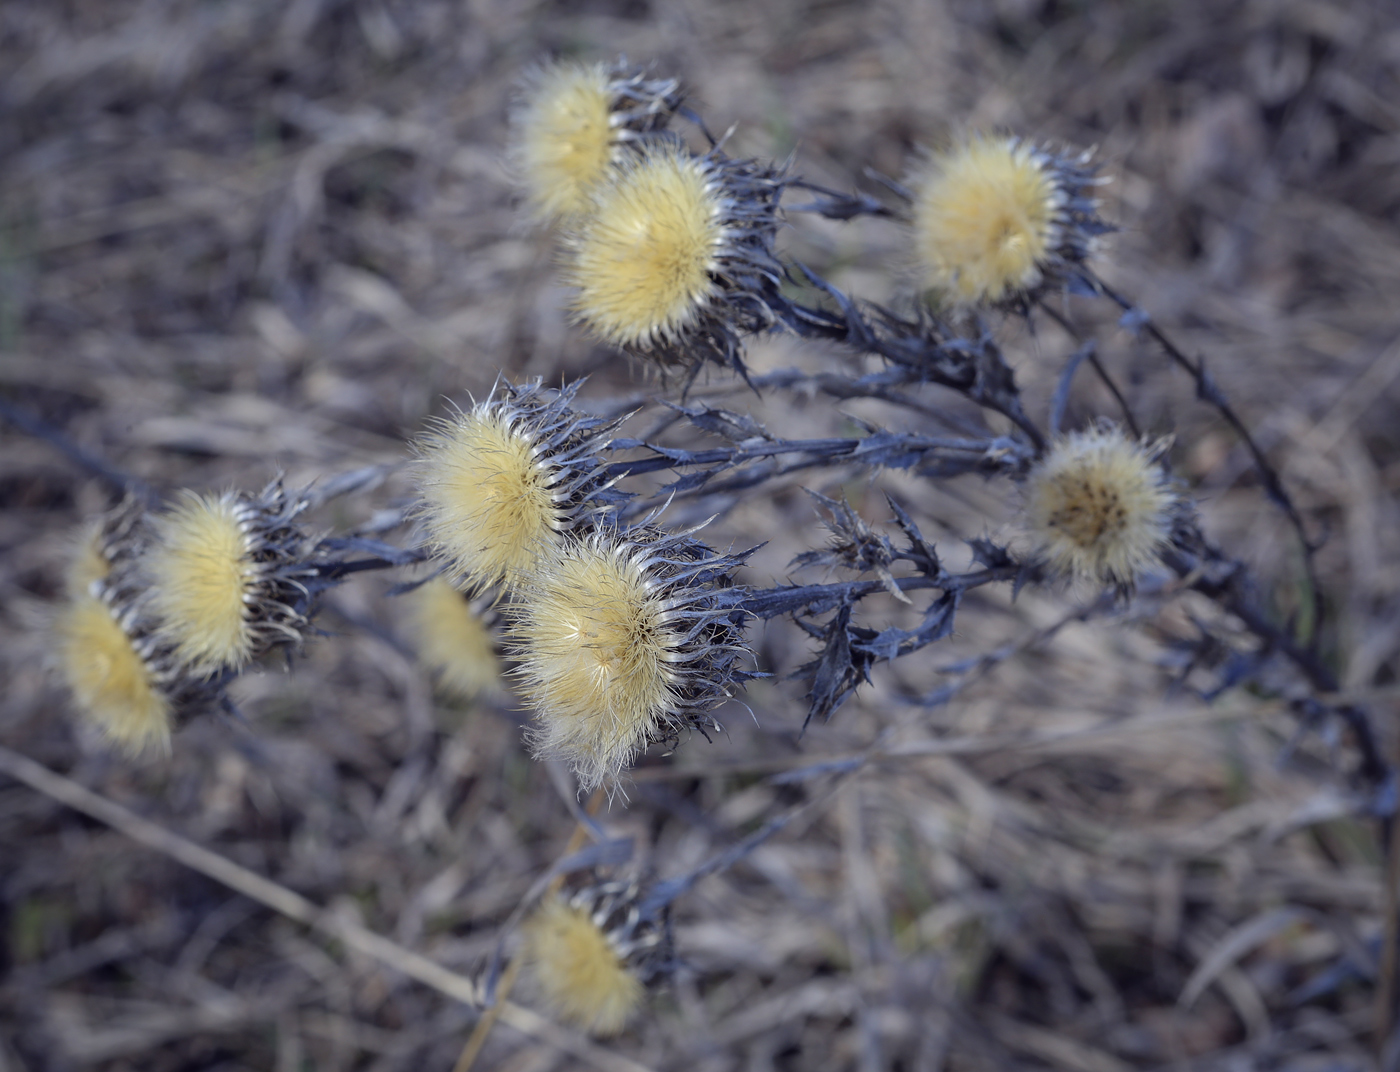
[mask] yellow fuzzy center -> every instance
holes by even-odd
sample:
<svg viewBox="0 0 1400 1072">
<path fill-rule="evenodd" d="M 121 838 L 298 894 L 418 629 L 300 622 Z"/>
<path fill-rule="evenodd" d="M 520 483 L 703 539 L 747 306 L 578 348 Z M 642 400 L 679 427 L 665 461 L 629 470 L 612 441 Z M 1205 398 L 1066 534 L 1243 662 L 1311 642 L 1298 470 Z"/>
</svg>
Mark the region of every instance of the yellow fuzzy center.
<svg viewBox="0 0 1400 1072">
<path fill-rule="evenodd" d="M 578 291 L 574 306 L 581 319 L 606 341 L 621 346 L 649 343 L 681 332 L 698 317 L 715 287 L 710 274 L 723 236 L 720 207 L 702 164 L 676 150 L 657 150 L 625 168 L 600 195 L 595 211 L 575 238 L 569 276 Z"/>
<path fill-rule="evenodd" d="M 152 746 L 167 748 L 170 734 L 170 705 L 157 686 L 150 670 L 104 602 L 90 595 L 76 597 L 59 618 L 58 635 L 62 673 L 84 717 L 98 727 L 108 738 L 135 753 Z"/>
<path fill-rule="evenodd" d="M 1053 178 L 1030 147 L 1005 140 L 978 139 L 934 158 L 918 191 L 914 210 L 917 253 L 928 286 L 963 302 L 996 301 L 1038 283 L 1055 234 L 1057 190 Z"/>
<path fill-rule="evenodd" d="M 434 579 L 414 590 L 408 597 L 421 661 L 437 673 L 444 689 L 466 700 L 494 690 L 499 685 L 501 670 L 491 632 L 460 592 L 444 580 Z"/>
<path fill-rule="evenodd" d="M 151 550 L 147 566 L 155 585 L 152 605 L 162 621 L 162 632 L 175 643 L 177 657 L 199 673 L 211 673 L 223 667 L 239 668 L 251 657 L 254 641 L 248 618 L 248 606 L 256 579 L 256 566 L 249 557 L 248 538 L 239 522 L 236 499 L 231 495 L 208 497 L 191 494 L 159 520 L 160 543 Z"/>
<path fill-rule="evenodd" d="M 611 1035 L 621 1030 L 641 1001 L 643 987 L 637 977 L 629 971 L 587 912 L 558 900 L 545 902 L 524 928 L 527 958 L 543 999 L 561 1019 L 596 1035 Z"/>
<path fill-rule="evenodd" d="M 542 754 L 571 760 L 586 789 L 596 786 L 606 776 L 615 776 L 656 730 L 674 701 L 669 656 L 679 638 L 666 622 L 662 600 L 649 591 L 639 569 L 622 555 L 588 545 L 575 545 L 542 569 L 531 588 L 523 595 L 514 634 L 520 646 L 521 678 L 537 712 L 536 740 Z"/>
<path fill-rule="evenodd" d="M 590 193 L 605 178 L 615 149 L 614 134 L 610 124 L 611 99 L 606 72 L 601 66 L 561 65 L 542 74 L 520 119 L 517 133 L 523 177 L 532 201 L 545 216 L 574 217 L 588 210 Z"/>
<path fill-rule="evenodd" d="M 500 410 L 487 404 L 476 408 L 448 426 L 424 451 L 421 476 L 429 532 L 439 551 L 448 558 L 456 575 L 475 588 L 509 582 L 536 559 L 555 539 L 563 520 L 553 500 L 548 469 L 536 462 L 530 438 L 515 428 Z"/>
</svg>

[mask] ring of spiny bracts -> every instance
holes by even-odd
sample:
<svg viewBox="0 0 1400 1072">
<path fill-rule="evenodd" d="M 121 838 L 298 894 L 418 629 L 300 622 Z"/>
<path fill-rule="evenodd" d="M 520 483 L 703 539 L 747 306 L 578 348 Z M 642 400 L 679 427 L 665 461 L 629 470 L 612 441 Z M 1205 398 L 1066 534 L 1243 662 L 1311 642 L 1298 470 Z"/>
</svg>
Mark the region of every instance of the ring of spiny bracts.
<svg viewBox="0 0 1400 1072">
<path fill-rule="evenodd" d="M 677 142 L 658 142 L 619 164 L 612 178 L 598 189 L 591 212 L 564 233 L 566 281 L 577 290 L 572 309 L 580 322 L 601 340 L 660 366 L 696 369 L 709 360 L 744 373 L 742 336 L 771 328 L 777 319 L 774 309 L 784 270 L 774 251 L 784 173 L 754 161 L 729 159 L 717 149 L 696 157 Z"/>
<path fill-rule="evenodd" d="M 422 500 L 420 513 L 432 551 L 447 564 L 448 575 L 459 585 L 475 591 L 510 585 L 570 532 L 588 526 L 628 497 L 612 487 L 614 481 L 597 457 L 624 416 L 611 420 L 579 414 L 570 407 L 580 383 L 555 391 L 537 381 L 518 386 L 501 381 L 486 400 L 437 424 L 418 444 L 417 484 Z"/>
<path fill-rule="evenodd" d="M 511 157 L 535 214 L 548 220 L 572 220 L 588 211 L 592 193 L 621 159 L 665 125 L 682 100 L 679 82 L 674 79 L 654 79 L 619 62 L 612 66 L 563 62 L 543 66 L 527 75 L 518 104 L 513 108 Z"/>
<path fill-rule="evenodd" d="M 295 522 L 310 504 L 304 496 L 288 496 L 279 478 L 255 495 L 233 492 L 210 496 L 186 491 L 175 505 L 151 521 L 156 538 L 142 557 L 150 607 L 159 622 L 158 633 L 193 675 L 212 676 L 226 670 L 237 671 L 280 644 L 299 644 L 309 627 L 310 593 L 308 586 L 316 574 L 316 541 Z"/>
<path fill-rule="evenodd" d="M 925 287 L 955 305 L 1008 304 L 1023 306 L 1045 288 L 1072 282 L 1103 234 L 1113 229 L 1099 217 L 1095 188 L 1102 182 L 1088 152 L 1065 156 L 1015 136 L 975 136 L 949 149 L 930 155 L 912 181 L 915 258 Z"/>
<path fill-rule="evenodd" d="M 605 526 L 580 539 L 566 540 L 555 554 L 544 557 L 514 593 L 509 634 L 518 664 L 513 672 L 537 718 L 530 735 L 537 755 L 570 761 L 585 791 L 617 778 L 639 751 L 651 743 L 676 741 L 682 729 L 719 729 L 711 711 L 754 676 L 739 664 L 753 657 L 742 633 L 743 612 L 736 609 L 731 577 L 744 556 L 719 554 L 684 533 L 670 534 L 648 525 L 626 530 Z"/>
</svg>

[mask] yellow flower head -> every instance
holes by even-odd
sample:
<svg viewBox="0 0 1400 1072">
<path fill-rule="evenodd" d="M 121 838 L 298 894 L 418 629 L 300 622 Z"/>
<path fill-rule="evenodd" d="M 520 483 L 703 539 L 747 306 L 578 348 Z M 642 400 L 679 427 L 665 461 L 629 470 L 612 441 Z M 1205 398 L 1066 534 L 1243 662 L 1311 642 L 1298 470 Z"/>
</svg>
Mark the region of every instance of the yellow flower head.
<svg viewBox="0 0 1400 1072">
<path fill-rule="evenodd" d="M 1143 444 L 1128 438 L 1117 428 L 1105 426 L 1073 434 L 1057 442 L 1027 477 L 1025 523 L 1042 560 L 1055 573 L 1129 589 L 1140 572 L 1152 565 L 1169 539 L 1179 500 L 1157 458 L 1164 444 Z"/>
<path fill-rule="evenodd" d="M 661 143 L 619 164 L 609 182 L 600 188 L 591 212 L 567 235 L 566 279 L 577 291 L 573 305 L 577 317 L 596 337 L 625 350 L 667 364 L 691 364 L 708 359 L 740 368 L 738 336 L 768 327 L 774 320 L 764 295 L 775 293 L 782 271 L 773 253 L 781 176 L 749 162 L 729 160 L 715 153 L 697 158 L 675 143 Z"/>
<path fill-rule="evenodd" d="M 513 158 L 531 206 L 542 218 L 569 220 L 587 213 L 594 192 L 636 138 L 661 127 L 680 101 L 678 83 L 673 80 L 649 80 L 637 72 L 626 72 L 600 64 L 560 62 L 537 70 L 528 80 L 523 97 L 513 114 Z"/>
<path fill-rule="evenodd" d="M 465 700 L 495 692 L 500 688 L 503 669 L 496 651 L 495 639 L 480 609 L 473 606 L 464 595 L 445 580 L 436 578 L 421 585 L 406 596 L 420 660 L 437 675 L 444 690 Z"/>
<path fill-rule="evenodd" d="M 640 922 L 635 903 L 636 890 L 616 882 L 583 890 L 569 898 L 555 897 L 546 900 L 523 925 L 523 956 L 538 993 L 548 1008 L 560 1019 L 593 1035 L 606 1036 L 621 1031 L 640 1005 L 645 990 L 644 979 L 653 972 L 649 956 L 661 942 L 655 926 Z"/>
<path fill-rule="evenodd" d="M 152 749 L 168 751 L 173 707 L 153 660 L 150 646 L 136 641 L 106 602 L 91 593 L 75 596 L 60 614 L 57 623 L 58 655 L 63 676 L 83 716 L 113 742 L 133 754 Z"/>
<path fill-rule="evenodd" d="M 995 303 L 1027 294 L 1087 258 L 1096 236 L 1107 229 L 1097 218 L 1093 188 L 1096 181 L 1085 157 L 1063 159 L 1016 137 L 978 137 L 930 157 L 914 184 L 913 224 L 916 258 L 925 286 L 957 304 Z"/>
<path fill-rule="evenodd" d="M 157 538 L 145 556 L 144 569 L 152 584 L 148 599 L 151 612 L 159 619 L 159 635 L 172 645 L 174 657 L 194 674 L 209 676 L 225 669 L 238 670 L 279 641 L 297 641 L 308 621 L 296 608 L 306 591 L 295 579 L 308 569 L 304 560 L 312 545 L 291 520 L 306 507 L 305 500 L 289 500 L 278 482 L 254 497 L 232 492 L 205 496 L 186 491 L 175 505 L 153 521 Z"/>
<path fill-rule="evenodd" d="M 74 550 L 64 574 L 64 590 L 71 600 L 90 593 L 94 584 L 103 580 L 110 574 L 111 566 L 104 552 L 103 530 L 97 525 L 91 525 L 84 529 L 75 545 Z"/>
<path fill-rule="evenodd" d="M 682 727 L 714 725 L 707 713 L 748 676 L 735 665 L 747 650 L 720 597 L 736 559 L 715 555 L 701 545 L 647 528 L 623 535 L 607 529 L 563 544 L 555 555 L 545 558 L 518 592 L 510 634 L 520 663 L 516 670 L 525 697 L 537 714 L 532 741 L 539 756 L 569 760 L 586 792 L 617 776 L 647 742 L 674 738 Z"/>
<path fill-rule="evenodd" d="M 560 535 L 592 515 L 609 483 L 595 455 L 616 423 L 579 416 L 568 407 L 577 387 L 551 394 L 537 383 L 523 386 L 503 385 L 498 394 L 442 423 L 419 443 L 418 487 L 423 500 L 422 513 L 430 544 L 447 562 L 453 578 L 472 590 L 511 584 L 559 541 Z"/>
</svg>

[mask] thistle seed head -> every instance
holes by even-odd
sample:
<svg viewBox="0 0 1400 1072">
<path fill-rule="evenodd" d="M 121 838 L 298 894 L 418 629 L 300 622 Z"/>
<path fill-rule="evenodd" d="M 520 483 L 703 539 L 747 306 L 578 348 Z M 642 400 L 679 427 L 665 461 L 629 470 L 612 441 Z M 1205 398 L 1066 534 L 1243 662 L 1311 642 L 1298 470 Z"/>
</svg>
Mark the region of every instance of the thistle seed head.
<svg viewBox="0 0 1400 1072">
<path fill-rule="evenodd" d="M 519 665 L 514 672 L 537 720 L 531 736 L 537 756 L 569 760 L 585 792 L 618 775 L 649 742 L 677 739 L 680 729 L 716 727 L 709 712 L 750 676 L 738 664 L 749 652 L 725 592 L 738 558 L 717 554 L 689 538 L 643 528 L 622 532 L 604 528 L 582 539 L 569 540 L 544 560 L 516 593 L 510 636 Z"/>
<path fill-rule="evenodd" d="M 522 96 L 512 115 L 513 139 L 511 155 L 533 211 L 542 219 L 570 221 L 589 212 L 592 194 L 638 140 L 663 127 L 682 99 L 678 82 L 673 79 L 649 79 L 641 72 L 614 65 L 561 62 L 541 67 L 528 76 Z"/>
<path fill-rule="evenodd" d="M 151 649 L 128 633 L 132 621 L 124 622 L 108 601 L 87 593 L 73 598 L 60 613 L 57 622 L 58 656 L 64 679 L 83 717 L 113 743 L 134 755 L 153 749 L 168 753 L 173 709 Z"/>
<path fill-rule="evenodd" d="M 597 455 L 619 422 L 579 415 L 569 407 L 578 385 L 554 393 L 536 382 L 520 386 L 503 383 L 487 400 L 442 422 L 419 442 L 416 479 L 422 500 L 421 514 L 433 552 L 446 561 L 450 576 L 458 584 L 474 591 L 513 583 L 570 530 L 585 524 L 619 499 Z"/>
<path fill-rule="evenodd" d="M 620 1032 L 640 1005 L 648 981 L 656 974 L 663 934 L 654 922 L 642 922 L 637 907 L 639 889 L 635 886 L 611 881 L 547 899 L 525 924 L 523 954 L 535 986 L 547 1007 L 560 1019 L 593 1035 L 606 1036 Z"/>
<path fill-rule="evenodd" d="M 503 670 L 496 648 L 496 641 L 486 617 L 491 611 L 479 601 L 475 603 L 442 578 L 434 578 L 419 586 L 406 596 L 420 660 L 435 674 L 443 690 L 462 699 L 471 700 L 500 690 Z"/>
<path fill-rule="evenodd" d="M 599 188 L 592 211 L 566 235 L 566 281 L 577 289 L 573 305 L 578 320 L 603 341 L 663 365 L 695 365 L 708 359 L 742 370 L 741 336 L 764 329 L 775 323 L 768 296 L 775 294 L 783 272 L 772 249 L 780 217 L 778 202 L 783 182 L 781 173 L 749 161 L 730 160 L 717 151 L 697 158 L 677 144 L 659 143 L 619 164 L 611 180 Z"/>
<path fill-rule="evenodd" d="M 299 643 L 309 623 L 298 607 L 305 604 L 306 590 L 300 580 L 309 576 L 314 543 L 294 521 L 309 505 L 305 499 L 288 496 L 278 480 L 256 495 L 232 492 L 209 496 L 185 491 L 174 505 L 152 521 L 155 539 L 144 557 L 144 570 L 151 583 L 149 610 L 160 621 L 156 632 L 194 676 L 212 676 L 223 670 L 238 670 L 279 643 Z"/>
<path fill-rule="evenodd" d="M 133 755 L 153 750 L 168 752 L 173 720 L 182 709 L 211 699 L 213 689 L 189 674 L 157 631 L 147 596 L 148 584 L 141 567 L 142 557 L 155 538 L 149 516 L 136 502 L 128 500 L 87 529 L 66 574 L 67 601 L 54 619 L 56 665 L 83 719 L 118 747 Z"/>
<path fill-rule="evenodd" d="M 1026 486 L 1025 525 L 1044 564 L 1057 574 L 1130 590 L 1137 576 L 1156 562 L 1160 551 L 1168 543 L 1180 499 L 1158 460 L 1166 443 L 1144 443 L 1128 438 L 1115 426 L 1105 425 L 1073 434 L 1058 441 L 1028 475 Z"/>
<path fill-rule="evenodd" d="M 994 303 L 1016 299 L 1061 279 L 1090 255 L 1098 236 L 1108 230 L 1097 214 L 1095 171 L 1087 154 L 1065 158 L 1017 137 L 975 136 L 948 150 L 931 155 L 915 180 L 914 231 L 916 259 L 925 287 L 958 304 Z"/>
</svg>

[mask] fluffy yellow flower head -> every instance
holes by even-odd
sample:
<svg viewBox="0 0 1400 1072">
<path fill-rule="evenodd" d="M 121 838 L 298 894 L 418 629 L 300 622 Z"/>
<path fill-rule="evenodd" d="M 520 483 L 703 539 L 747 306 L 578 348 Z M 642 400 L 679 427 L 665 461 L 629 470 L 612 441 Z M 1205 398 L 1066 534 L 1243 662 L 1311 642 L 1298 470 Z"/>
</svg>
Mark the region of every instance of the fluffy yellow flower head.
<svg viewBox="0 0 1400 1072">
<path fill-rule="evenodd" d="M 641 983 L 585 904 L 574 904 L 554 897 L 543 904 L 523 927 L 525 958 L 543 1000 L 556 1016 L 572 1025 L 595 1035 L 613 1035 L 621 1030 L 640 1005 L 644 990 Z"/>
<path fill-rule="evenodd" d="M 684 636 L 674 624 L 665 600 L 634 557 L 597 539 L 568 545 L 541 569 L 520 601 L 512 634 L 521 647 L 520 676 L 525 694 L 539 716 L 534 738 L 539 754 L 571 760 L 586 791 L 595 787 L 607 776 L 615 776 L 647 741 L 657 735 L 675 704 L 673 654 Z"/>
<path fill-rule="evenodd" d="M 578 290 L 574 308 L 602 339 L 616 346 L 646 346 L 659 339 L 672 338 L 694 323 L 717 291 L 712 277 L 724 237 L 721 199 L 704 162 L 673 146 L 664 146 L 624 165 L 617 179 L 600 194 L 594 211 L 574 238 L 569 277 Z"/>
<path fill-rule="evenodd" d="M 603 65 L 560 64 L 541 72 L 516 122 L 518 164 L 530 199 L 542 216 L 571 217 L 585 212 L 592 189 L 604 179 L 613 160 L 617 144 L 610 120 L 612 100 L 607 72 Z"/>
<path fill-rule="evenodd" d="M 157 679 L 157 672 L 106 603 L 92 594 L 77 595 L 60 614 L 57 625 L 60 666 L 65 680 L 84 718 L 98 728 L 107 738 L 133 754 L 153 748 L 168 752 L 171 727 L 171 703 Z"/>
<path fill-rule="evenodd" d="M 483 618 L 461 592 L 441 578 L 435 578 L 406 595 L 420 660 L 435 672 L 444 690 L 464 699 L 471 699 L 497 691 L 501 684 L 502 666 L 496 652 L 494 637 Z"/>
<path fill-rule="evenodd" d="M 212 673 L 225 666 L 242 667 L 254 653 L 255 640 L 249 617 L 261 570 L 252 557 L 252 539 L 237 497 L 231 493 L 206 497 L 186 490 L 177 504 L 155 522 L 159 539 L 149 552 L 146 568 L 154 584 L 150 597 L 152 610 L 162 622 L 162 632 L 174 643 L 176 657 L 197 673 Z"/>
<path fill-rule="evenodd" d="M 1059 441 L 1028 475 L 1025 523 L 1042 559 L 1056 573 L 1129 588 L 1138 574 L 1153 563 L 1169 539 L 1177 497 L 1156 458 L 1161 445 L 1146 445 L 1130 439 L 1115 427 L 1101 427 L 1073 434 Z"/>
<path fill-rule="evenodd" d="M 678 84 L 673 80 L 648 80 L 638 73 L 625 73 L 600 64 L 562 62 L 539 69 L 529 78 L 523 99 L 513 115 L 513 159 L 535 213 L 546 219 L 573 220 L 591 211 L 591 199 L 627 146 L 638 135 L 660 126 L 679 101 Z"/>
<path fill-rule="evenodd" d="M 714 726 L 707 713 L 748 676 L 736 666 L 748 650 L 718 597 L 737 559 L 718 555 L 682 536 L 668 536 L 650 528 L 623 534 L 603 529 L 585 540 L 567 540 L 555 555 L 545 558 L 516 594 L 510 635 L 519 664 L 515 671 L 526 699 L 537 714 L 532 736 L 537 755 L 570 761 L 585 791 L 617 776 L 647 742 L 674 738 L 684 726 Z"/>
<path fill-rule="evenodd" d="M 1095 182 L 1083 159 L 1064 160 L 1016 137 L 974 137 L 953 148 L 931 156 L 915 181 L 914 234 L 917 260 L 925 286 L 958 303 L 998 302 L 1032 290 L 1067 263 L 1084 260 L 1096 235 L 1105 229 L 1094 214 L 1095 202 L 1088 192 Z"/>
<path fill-rule="evenodd" d="M 576 389 L 550 393 L 537 383 L 523 386 L 503 385 L 498 394 L 442 423 L 420 442 L 417 476 L 425 528 L 435 552 L 446 559 L 453 579 L 473 590 L 512 584 L 593 508 L 590 499 L 608 484 L 594 455 L 616 423 L 579 416 L 568 407 Z"/>
<path fill-rule="evenodd" d="M 710 359 L 742 371 L 739 336 L 768 328 L 775 320 L 768 301 L 775 295 L 783 271 L 772 250 L 780 218 L 777 204 L 783 182 L 782 174 L 749 161 L 732 160 L 715 153 L 696 158 L 674 143 L 660 143 L 619 163 L 609 181 L 598 190 L 592 212 L 566 234 L 566 281 L 577 290 L 572 307 L 579 321 L 604 342 L 664 364 L 696 364 Z"/>
</svg>

